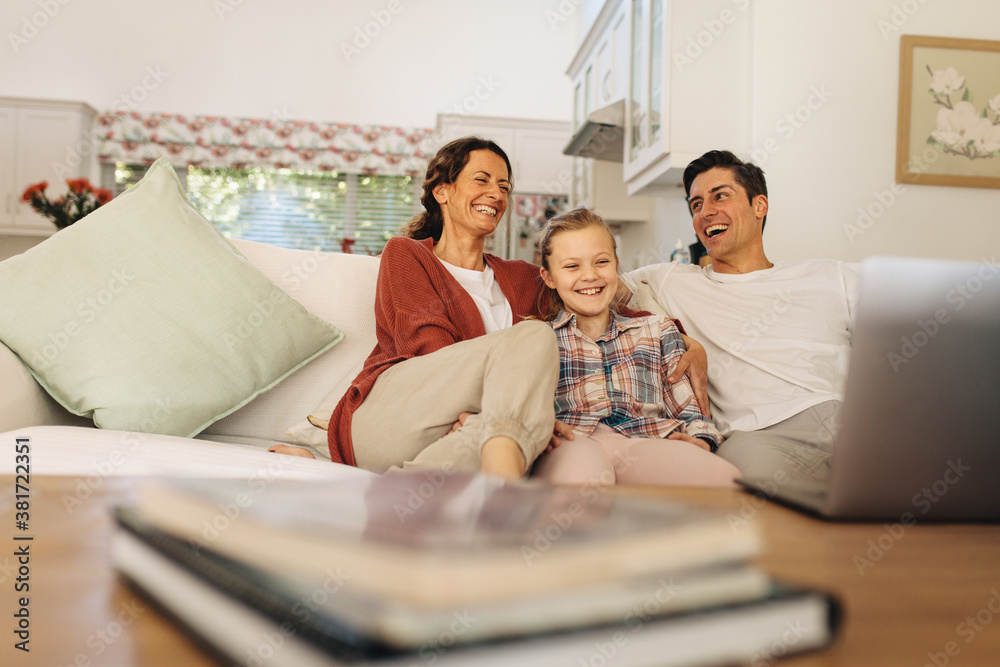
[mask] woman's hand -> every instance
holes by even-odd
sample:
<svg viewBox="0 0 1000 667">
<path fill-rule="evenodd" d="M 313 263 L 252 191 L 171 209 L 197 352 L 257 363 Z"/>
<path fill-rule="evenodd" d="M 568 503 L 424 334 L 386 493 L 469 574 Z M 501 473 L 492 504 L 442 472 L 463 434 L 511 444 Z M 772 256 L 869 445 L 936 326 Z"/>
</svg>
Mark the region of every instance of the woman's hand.
<svg viewBox="0 0 1000 667">
<path fill-rule="evenodd" d="M 671 383 L 679 381 L 682 375 L 686 373 L 690 379 L 693 391 L 701 413 L 707 417 L 711 417 L 710 403 L 707 392 L 707 354 L 704 347 L 697 341 L 681 333 L 682 338 L 687 350 L 677 363 L 667 380 Z"/>
<path fill-rule="evenodd" d="M 701 438 L 696 438 L 687 434 L 674 431 L 667 436 L 667 439 L 684 441 L 689 442 L 707 451 L 711 452 L 711 447 L 708 442 Z"/>
<path fill-rule="evenodd" d="M 268 452 L 283 454 L 305 458 L 316 459 L 316 456 L 309 450 L 305 448 L 285 445 L 276 445 L 269 448 Z"/>
<path fill-rule="evenodd" d="M 549 443 L 544 451 L 549 452 L 563 444 L 560 438 L 570 440 L 576 439 L 572 427 L 558 420 L 555 420 L 553 434 L 550 438 Z"/>
</svg>

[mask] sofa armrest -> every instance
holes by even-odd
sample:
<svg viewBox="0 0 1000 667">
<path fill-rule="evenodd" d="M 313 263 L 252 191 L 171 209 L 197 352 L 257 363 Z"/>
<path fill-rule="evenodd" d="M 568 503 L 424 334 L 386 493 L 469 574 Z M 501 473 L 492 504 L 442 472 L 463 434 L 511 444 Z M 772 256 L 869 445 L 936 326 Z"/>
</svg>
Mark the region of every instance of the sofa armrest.
<svg viewBox="0 0 1000 667">
<path fill-rule="evenodd" d="M 0 433 L 31 426 L 54 425 L 94 426 L 92 421 L 71 414 L 55 401 L 37 382 L 17 355 L 4 345 L 0 343 Z"/>
</svg>

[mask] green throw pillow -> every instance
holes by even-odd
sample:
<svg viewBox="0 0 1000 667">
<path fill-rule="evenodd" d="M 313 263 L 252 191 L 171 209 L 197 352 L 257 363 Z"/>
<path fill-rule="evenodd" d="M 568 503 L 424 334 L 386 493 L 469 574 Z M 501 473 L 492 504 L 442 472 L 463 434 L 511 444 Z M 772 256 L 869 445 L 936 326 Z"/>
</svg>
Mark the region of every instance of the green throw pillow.
<svg viewBox="0 0 1000 667">
<path fill-rule="evenodd" d="M 168 160 L 157 159 L 140 182 L 103 207 L 22 254 L 0 262 L 0 339 L 22 359 L 42 386 L 71 413 L 91 418 L 102 428 L 191 436 L 250 401 L 344 338 L 340 330 L 308 312 L 256 269 L 190 205 Z"/>
</svg>

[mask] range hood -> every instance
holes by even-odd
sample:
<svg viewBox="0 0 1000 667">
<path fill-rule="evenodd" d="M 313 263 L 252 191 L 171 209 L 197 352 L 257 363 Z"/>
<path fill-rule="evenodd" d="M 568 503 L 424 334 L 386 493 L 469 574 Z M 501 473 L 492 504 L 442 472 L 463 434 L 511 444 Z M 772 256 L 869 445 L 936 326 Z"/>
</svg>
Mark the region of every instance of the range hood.
<svg viewBox="0 0 1000 667">
<path fill-rule="evenodd" d="M 591 113 L 563 151 L 567 155 L 613 161 L 621 163 L 624 159 L 625 103 L 624 98 Z"/>
</svg>

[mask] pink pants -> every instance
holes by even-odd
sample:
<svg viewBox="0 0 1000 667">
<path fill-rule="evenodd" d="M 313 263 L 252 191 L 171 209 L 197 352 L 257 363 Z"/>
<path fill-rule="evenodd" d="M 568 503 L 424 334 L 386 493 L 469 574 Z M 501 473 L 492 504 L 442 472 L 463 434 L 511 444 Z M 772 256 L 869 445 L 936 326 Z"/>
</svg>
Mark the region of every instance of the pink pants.
<svg viewBox="0 0 1000 667">
<path fill-rule="evenodd" d="M 575 440 L 563 440 L 561 446 L 539 457 L 533 468 L 532 477 L 556 484 L 577 485 L 593 484 L 616 485 L 733 486 L 735 478 L 740 476 L 739 470 L 731 463 L 691 443 L 681 440 L 628 437 L 603 424 L 599 424 L 590 436 L 574 429 Z"/>
</svg>

